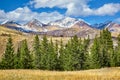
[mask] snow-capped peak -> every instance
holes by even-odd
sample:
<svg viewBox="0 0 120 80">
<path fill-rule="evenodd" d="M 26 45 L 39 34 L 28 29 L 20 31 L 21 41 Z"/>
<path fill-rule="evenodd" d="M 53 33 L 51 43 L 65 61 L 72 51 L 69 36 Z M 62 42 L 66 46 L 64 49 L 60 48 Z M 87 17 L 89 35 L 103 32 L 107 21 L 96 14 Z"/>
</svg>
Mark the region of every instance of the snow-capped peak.
<svg viewBox="0 0 120 80">
<path fill-rule="evenodd" d="M 7 23 L 9 20 L 5 20 L 5 21 L 1 23 L 2 25 Z"/>
<path fill-rule="evenodd" d="M 67 22 L 70 21 L 76 21 L 77 19 L 69 17 L 64 17 L 66 18 L 61 19 Z"/>
<path fill-rule="evenodd" d="M 68 28 L 72 26 L 76 23 L 80 21 L 81 20 L 69 17 L 65 17 L 65 18 L 60 19 L 53 22 L 48 23 L 51 25 L 57 25 L 64 28 Z"/>
<path fill-rule="evenodd" d="M 32 19 L 31 21 L 26 24 L 26 25 L 30 26 L 31 25 L 40 26 L 41 28 L 44 24 L 40 22 L 40 21 L 36 19 Z"/>
<path fill-rule="evenodd" d="M 21 25 L 16 22 L 12 20 L 7 20 L 1 23 L 2 25 L 5 24 L 12 24 Z"/>
</svg>

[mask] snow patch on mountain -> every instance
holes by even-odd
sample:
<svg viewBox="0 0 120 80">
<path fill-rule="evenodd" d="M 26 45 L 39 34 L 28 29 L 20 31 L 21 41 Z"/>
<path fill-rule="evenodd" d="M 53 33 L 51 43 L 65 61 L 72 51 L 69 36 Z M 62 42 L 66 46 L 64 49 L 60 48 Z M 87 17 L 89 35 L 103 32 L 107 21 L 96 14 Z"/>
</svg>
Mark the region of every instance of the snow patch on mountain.
<svg viewBox="0 0 120 80">
<path fill-rule="evenodd" d="M 24 29 L 25 30 L 37 32 L 39 30 L 32 28 L 31 28 L 25 25 L 21 26 L 18 26 Z"/>
<path fill-rule="evenodd" d="M 8 22 L 10 20 L 5 20 L 5 21 L 0 24 L 2 25 Z"/>
<path fill-rule="evenodd" d="M 65 17 L 65 18 L 60 19 L 53 22 L 48 23 L 51 25 L 58 25 L 60 27 L 65 28 L 69 28 L 75 24 L 80 21 L 84 21 L 81 19 L 77 19 L 69 17 Z"/>
<path fill-rule="evenodd" d="M 42 27 L 46 25 L 44 24 L 38 20 L 37 19 L 33 19 L 26 24 L 27 26 L 32 27 L 32 26 L 35 27 L 33 26 L 38 27 Z"/>
<path fill-rule="evenodd" d="M 9 24 L 13 25 L 11 24 L 18 25 L 19 27 L 20 24 L 12 20 L 7 20 L 3 22 L 2 21 L 1 25 L 5 25 Z"/>
</svg>

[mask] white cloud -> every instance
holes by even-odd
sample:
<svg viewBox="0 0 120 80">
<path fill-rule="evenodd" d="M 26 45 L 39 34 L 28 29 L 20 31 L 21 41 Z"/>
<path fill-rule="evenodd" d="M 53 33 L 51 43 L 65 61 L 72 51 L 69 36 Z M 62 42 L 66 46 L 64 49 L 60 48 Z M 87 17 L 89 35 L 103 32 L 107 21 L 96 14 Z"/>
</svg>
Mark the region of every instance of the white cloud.
<svg viewBox="0 0 120 80">
<path fill-rule="evenodd" d="M 63 18 L 64 16 L 57 12 L 48 13 L 44 12 L 43 12 L 39 14 L 38 13 L 38 19 L 37 16 L 36 17 L 38 20 L 39 18 L 42 22 L 47 23 L 51 21 L 53 21 Z"/>
<path fill-rule="evenodd" d="M 89 5 L 88 6 L 89 1 L 92 1 L 90 0 L 33 0 L 29 3 L 33 6 L 34 3 L 34 7 L 37 8 L 49 7 L 52 8 L 54 7 L 63 8 L 67 9 L 65 13 L 66 16 L 86 16 L 95 15 L 102 16 L 109 15 L 113 15 L 118 12 L 120 11 L 120 3 L 112 3 L 104 4 L 104 5 L 100 7 L 95 9 L 91 9 Z M 23 23 L 27 22 L 34 18 L 36 18 L 40 20 L 42 22 L 46 23 L 50 21 L 52 21 L 63 18 L 64 16 L 58 12 L 56 11 L 50 13 L 44 12 L 40 13 L 36 12 L 32 12 L 28 7 L 24 7 L 22 8 L 18 8 L 15 10 L 5 13 L 4 10 L 0 10 L 0 22 L 2 22 L 6 20 L 6 19 L 9 20 L 13 20 Z"/>
<path fill-rule="evenodd" d="M 110 4 L 106 4 L 94 11 L 92 12 L 95 12 L 95 15 L 113 15 L 118 12 L 120 11 L 120 4 L 119 3 L 115 4 L 111 3 Z"/>
<path fill-rule="evenodd" d="M 41 8 L 48 7 L 52 8 L 55 7 L 62 8 L 66 8 L 67 10 L 65 14 L 68 16 L 82 16 L 97 15 L 101 15 L 99 16 L 103 15 L 101 16 L 108 15 L 113 15 L 118 12 L 120 11 L 120 3 L 111 3 L 105 4 L 102 6 L 96 9 L 91 9 L 88 4 L 89 1 L 93 1 L 91 0 L 33 0 L 30 2 L 32 6 L 34 3 L 34 7 L 37 8 Z"/>
<path fill-rule="evenodd" d="M 60 19 L 64 16 L 62 15 L 61 14 L 57 12 L 53 12 L 49 13 L 43 12 L 41 13 L 33 12 L 27 7 L 23 7 L 25 8 L 17 8 L 16 10 L 8 12 L 9 13 L 6 13 L 2 10 L 0 10 L 0 22 L 7 20 L 14 20 L 18 22 L 25 23 L 29 21 L 34 18 L 38 19 L 39 20 L 44 23 L 48 23 L 49 21 L 53 21 L 59 19 Z"/>
<path fill-rule="evenodd" d="M 4 21 L 6 17 L 5 12 L 2 10 L 0 10 L 0 22 Z"/>
</svg>

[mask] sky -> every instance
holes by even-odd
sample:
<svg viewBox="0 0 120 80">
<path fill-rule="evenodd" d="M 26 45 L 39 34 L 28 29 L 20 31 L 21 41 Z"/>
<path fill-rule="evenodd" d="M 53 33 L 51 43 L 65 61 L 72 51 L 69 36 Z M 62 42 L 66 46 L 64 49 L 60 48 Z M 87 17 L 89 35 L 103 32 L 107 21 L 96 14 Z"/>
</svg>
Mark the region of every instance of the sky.
<svg viewBox="0 0 120 80">
<path fill-rule="evenodd" d="M 45 23 L 49 23 L 47 22 L 53 21 L 66 17 L 72 17 L 78 19 L 82 19 L 91 24 L 100 23 L 108 21 L 113 21 L 119 23 L 120 23 L 120 0 L 0 0 L 0 23 L 5 21 L 8 20 L 13 20 L 22 24 L 24 24 L 29 21 L 33 19 L 37 19 L 42 22 Z"/>
</svg>

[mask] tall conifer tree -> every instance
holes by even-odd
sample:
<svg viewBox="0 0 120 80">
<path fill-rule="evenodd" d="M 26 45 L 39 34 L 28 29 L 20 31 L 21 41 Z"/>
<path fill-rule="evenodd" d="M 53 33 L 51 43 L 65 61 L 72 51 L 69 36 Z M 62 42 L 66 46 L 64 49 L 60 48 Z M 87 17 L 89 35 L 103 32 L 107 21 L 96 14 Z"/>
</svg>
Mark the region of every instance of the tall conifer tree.
<svg viewBox="0 0 120 80">
<path fill-rule="evenodd" d="M 33 43 L 34 48 L 33 46 L 34 50 L 34 62 L 35 68 L 39 69 L 40 67 L 41 54 L 40 49 L 40 43 L 39 36 L 37 34 L 34 39 L 34 45 Z"/>
<path fill-rule="evenodd" d="M 116 48 L 115 48 L 116 60 L 115 59 L 116 63 L 116 66 L 120 66 L 120 34 L 117 38 L 117 44 L 118 44 Z"/>
<path fill-rule="evenodd" d="M 6 46 L 5 53 L 4 52 L 3 56 L 1 63 L 1 68 L 6 69 L 13 69 L 14 67 L 14 51 L 11 35 L 8 39 Z"/>
<path fill-rule="evenodd" d="M 91 57 L 90 55 L 91 59 L 91 66 L 89 67 L 94 68 L 100 68 L 101 67 L 100 56 L 101 58 L 100 51 L 100 43 L 97 37 L 94 39 L 94 40 L 93 44 L 91 48 Z"/>
<path fill-rule="evenodd" d="M 21 47 L 20 47 L 21 59 L 22 64 L 24 69 L 29 69 L 33 68 L 33 57 L 30 53 L 29 49 L 28 48 L 27 41 L 25 40 L 23 40 L 22 43 Z"/>
</svg>

